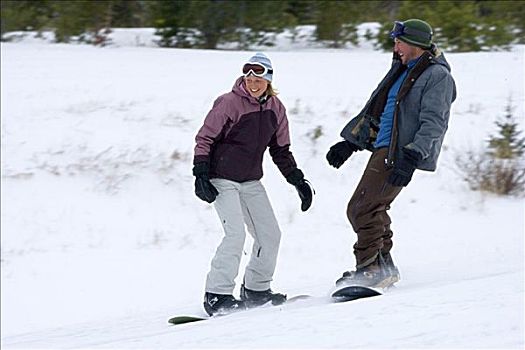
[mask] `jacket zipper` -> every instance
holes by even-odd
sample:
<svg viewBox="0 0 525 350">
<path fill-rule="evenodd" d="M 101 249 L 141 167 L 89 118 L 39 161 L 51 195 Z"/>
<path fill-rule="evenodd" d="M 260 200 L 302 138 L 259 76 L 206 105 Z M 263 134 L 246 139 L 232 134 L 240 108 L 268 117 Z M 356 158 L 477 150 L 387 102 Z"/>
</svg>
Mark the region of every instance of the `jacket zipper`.
<svg viewBox="0 0 525 350">
<path fill-rule="evenodd" d="M 399 105 L 401 101 L 412 87 L 417 78 L 419 77 L 428 66 L 430 64 L 425 64 L 421 67 L 419 61 L 411 70 L 407 75 L 406 79 L 410 79 L 409 83 L 410 85 L 406 93 L 403 94 L 400 99 L 396 99 L 396 104 L 394 112 L 393 121 L 392 131 L 388 153 L 384 164 L 388 167 L 393 167 L 395 162 L 395 155 L 394 153 L 397 146 L 398 126 L 398 117 Z M 424 58 L 428 58 L 422 63 L 428 62 L 432 57 L 427 54 Z M 400 93 L 404 86 L 405 86 L 405 82 L 403 82 L 400 88 Z M 420 67 L 424 68 L 419 72 Z"/>
<path fill-rule="evenodd" d="M 395 148 L 397 145 L 397 133 L 398 135 L 397 124 L 398 112 L 400 100 L 396 100 L 396 103 L 393 118 L 393 122 L 391 136 L 390 143 L 387 155 L 387 157 L 385 160 L 385 164 L 387 168 L 393 167 L 394 165 L 394 154 Z"/>
</svg>

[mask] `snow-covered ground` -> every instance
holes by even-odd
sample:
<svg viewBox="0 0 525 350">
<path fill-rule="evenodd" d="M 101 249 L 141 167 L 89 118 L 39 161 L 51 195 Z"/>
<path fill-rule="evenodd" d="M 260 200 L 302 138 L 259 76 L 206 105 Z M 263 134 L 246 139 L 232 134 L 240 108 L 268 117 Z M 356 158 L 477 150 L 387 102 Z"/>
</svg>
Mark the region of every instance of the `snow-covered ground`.
<svg viewBox="0 0 525 350">
<path fill-rule="evenodd" d="M 1 348 L 174 348 L 524 348 L 524 198 L 503 198 L 471 192 L 454 171 L 456 154 L 468 148 L 482 146 L 489 134 L 496 132 L 494 122 L 503 113 L 510 96 L 524 130 L 524 47 L 517 47 L 513 52 L 447 54 L 459 89 L 437 173 L 418 173 L 391 208 L 395 238 L 394 256 L 403 276 L 396 290 L 382 297 L 342 304 L 330 304 L 327 297 L 339 274 L 355 265 L 352 250 L 355 236 L 345 216 L 346 206 L 369 156 L 364 152 L 354 155 L 339 171 L 327 166 L 324 156 L 351 115 L 359 111 L 389 65 L 391 54 L 362 49 L 341 51 L 306 50 L 270 51 L 275 70 L 275 84 L 288 110 L 294 156 L 317 192 L 311 210 L 302 214 L 296 191 L 285 182 L 269 157 L 265 161 L 264 181 L 284 234 L 273 289 L 293 295 L 307 293 L 316 298 L 280 307 L 260 309 L 176 328 L 168 326 L 167 319 L 176 314 L 204 314 L 201 305 L 205 276 L 215 249 L 222 237 L 222 230 L 212 207 L 194 196 L 191 160 L 195 134 L 216 96 L 230 90 L 242 64 L 252 52 L 157 49 L 142 47 L 111 47 L 103 49 L 80 45 L 1 43 L 1 142 L 2 158 L 1 269 Z M 250 239 L 244 250 L 250 252 Z"/>
</svg>

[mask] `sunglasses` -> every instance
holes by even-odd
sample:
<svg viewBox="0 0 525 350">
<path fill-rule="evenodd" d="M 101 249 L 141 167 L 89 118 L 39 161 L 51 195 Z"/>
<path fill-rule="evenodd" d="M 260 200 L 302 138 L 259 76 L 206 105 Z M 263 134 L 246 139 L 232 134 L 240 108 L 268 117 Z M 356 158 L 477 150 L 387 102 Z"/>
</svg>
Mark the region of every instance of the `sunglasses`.
<svg viewBox="0 0 525 350">
<path fill-rule="evenodd" d="M 244 76 L 246 77 L 252 74 L 255 76 L 260 77 L 264 77 L 267 73 L 272 74 L 273 74 L 273 70 L 269 69 L 265 66 L 259 63 L 255 62 L 249 62 L 244 65 L 242 71 Z"/>
<path fill-rule="evenodd" d="M 432 38 L 432 33 L 427 33 L 413 28 L 409 28 L 405 26 L 403 22 L 397 21 L 395 21 L 395 23 L 390 35 L 391 38 L 394 39 L 400 36 L 405 35 L 409 35 L 413 36 L 418 37 L 425 40 L 431 40 Z"/>
</svg>

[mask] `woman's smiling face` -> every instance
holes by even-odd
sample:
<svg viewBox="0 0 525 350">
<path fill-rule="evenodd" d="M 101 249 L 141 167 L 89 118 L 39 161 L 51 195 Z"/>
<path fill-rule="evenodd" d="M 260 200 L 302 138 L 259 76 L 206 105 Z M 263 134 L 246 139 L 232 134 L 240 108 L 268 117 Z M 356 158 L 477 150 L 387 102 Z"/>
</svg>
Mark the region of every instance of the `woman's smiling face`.
<svg viewBox="0 0 525 350">
<path fill-rule="evenodd" d="M 265 79 L 251 75 L 244 78 L 246 88 L 249 93 L 252 97 L 257 98 L 261 97 L 266 91 L 268 86 L 268 81 Z"/>
</svg>

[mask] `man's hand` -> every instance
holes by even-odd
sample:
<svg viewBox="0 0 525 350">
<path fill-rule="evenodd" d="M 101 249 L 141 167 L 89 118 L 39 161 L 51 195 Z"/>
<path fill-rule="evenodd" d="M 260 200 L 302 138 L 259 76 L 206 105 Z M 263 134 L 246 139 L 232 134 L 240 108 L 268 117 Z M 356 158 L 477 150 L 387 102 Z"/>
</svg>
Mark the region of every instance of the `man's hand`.
<svg viewBox="0 0 525 350">
<path fill-rule="evenodd" d="M 394 168 L 387 181 L 391 184 L 395 186 L 407 186 L 410 181 L 419 161 L 423 158 L 418 152 L 410 149 L 404 148 L 403 149 L 402 157 L 395 162 Z"/>
<path fill-rule="evenodd" d="M 352 153 L 358 150 L 358 148 L 348 141 L 344 140 L 344 141 L 339 142 L 332 146 L 326 156 L 329 164 L 334 167 L 338 168 L 350 157 Z"/>
</svg>

